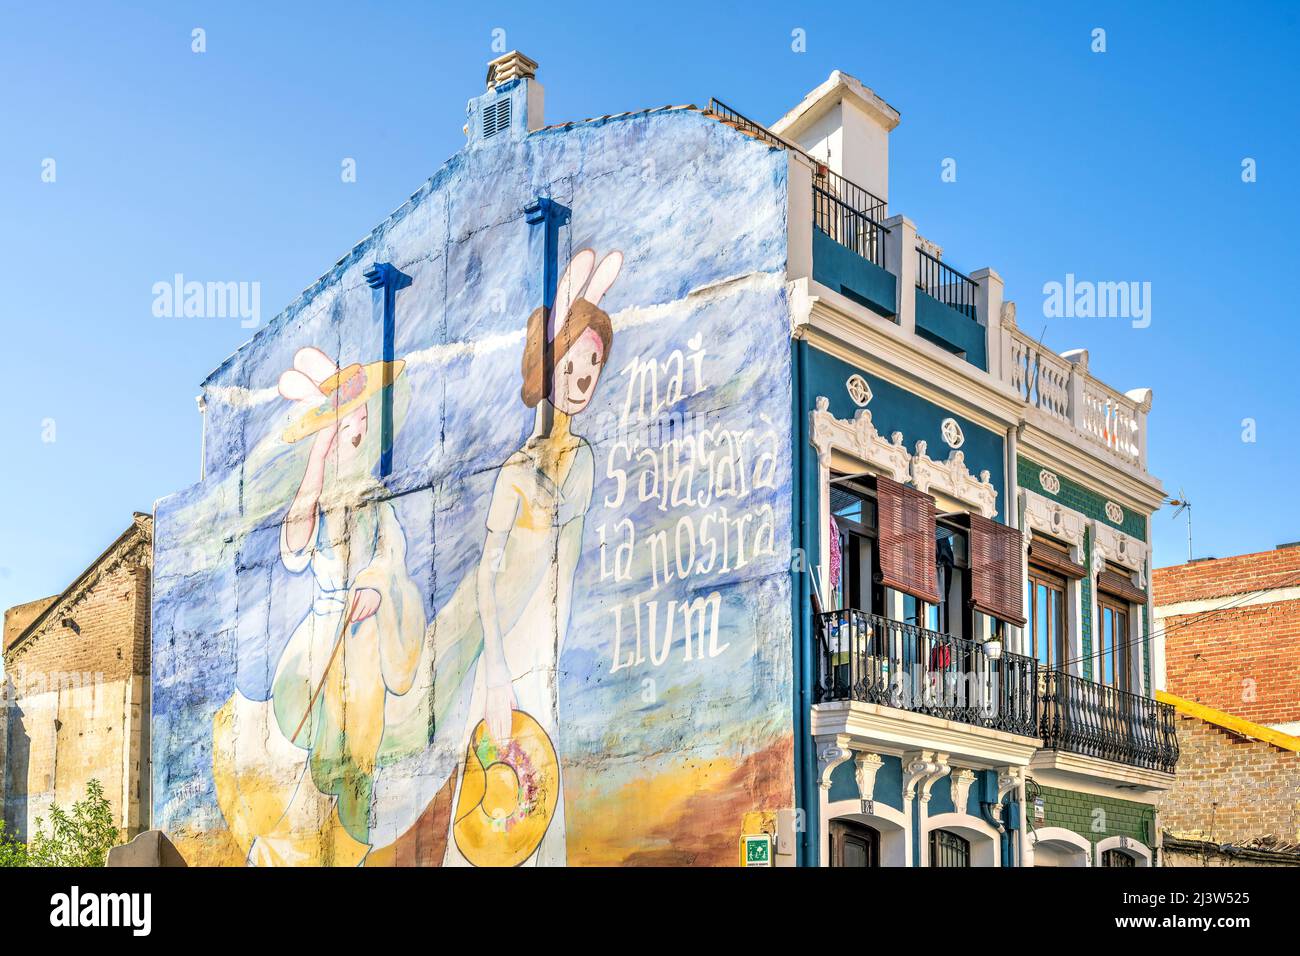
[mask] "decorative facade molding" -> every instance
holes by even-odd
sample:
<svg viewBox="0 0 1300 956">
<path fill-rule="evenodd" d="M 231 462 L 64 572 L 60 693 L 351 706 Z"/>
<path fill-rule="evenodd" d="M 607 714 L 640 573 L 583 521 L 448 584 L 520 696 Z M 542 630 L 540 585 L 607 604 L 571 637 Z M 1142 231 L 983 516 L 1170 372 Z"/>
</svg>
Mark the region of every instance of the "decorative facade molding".
<svg viewBox="0 0 1300 956">
<path fill-rule="evenodd" d="M 1075 552 L 1074 558 L 1082 564 L 1085 556 L 1084 540 L 1088 519 L 1080 513 L 1027 489 L 1021 489 L 1022 519 L 1021 526 L 1025 532 L 1026 542 L 1030 539 L 1034 530 L 1068 544 Z"/>
<path fill-rule="evenodd" d="M 902 787 L 904 799 L 909 801 L 918 795 L 923 803 L 928 803 L 934 783 L 948 773 L 951 769 L 947 762 L 949 754 L 923 750 L 905 753 L 902 757 Z"/>
<path fill-rule="evenodd" d="M 964 434 L 958 422 L 953 418 L 949 417 L 944 419 L 941 423 L 941 434 L 944 441 L 951 449 L 959 449 L 964 443 Z"/>
<path fill-rule="evenodd" d="M 1093 572 L 1095 576 L 1103 561 L 1108 561 L 1131 570 L 1136 575 L 1138 587 L 1145 587 L 1145 569 L 1148 549 L 1146 543 L 1094 519 L 1092 523 L 1093 537 L 1094 563 Z"/>
<path fill-rule="evenodd" d="M 912 480 L 915 487 L 923 493 L 930 494 L 933 488 L 975 509 L 984 517 L 993 518 L 996 514 L 997 488 L 991 484 L 989 470 L 982 470 L 977 480 L 965 465 L 964 451 L 953 450 L 945 462 L 936 462 L 927 455 L 927 442 L 917 441 L 916 452 L 911 461 Z"/>
<path fill-rule="evenodd" d="M 1005 832 L 1005 824 L 1002 819 L 1003 801 L 1010 792 L 1017 791 L 1025 778 L 1024 768 L 1020 767 L 1010 766 L 998 768 L 997 783 L 997 799 L 994 805 L 989 808 L 990 815 L 993 819 L 999 832 Z"/>
<path fill-rule="evenodd" d="M 1050 494 L 1059 494 L 1060 490 L 1060 481 L 1058 476 L 1053 472 L 1047 469 L 1042 469 L 1039 474 L 1039 482 L 1041 487 Z"/>
<path fill-rule="evenodd" d="M 846 389 L 852 401 L 860 408 L 867 406 L 873 398 L 873 394 L 868 383 L 862 375 L 854 373 L 846 381 Z"/>
<path fill-rule="evenodd" d="M 1122 507 L 1114 501 L 1107 500 L 1104 505 L 1104 511 L 1108 519 L 1112 522 L 1118 524 L 1122 523 L 1124 519 L 1124 512 Z"/>
<path fill-rule="evenodd" d="M 975 772 L 967 768 L 954 768 L 950 775 L 950 783 L 953 805 L 956 812 L 966 812 L 969 790 L 975 779 Z"/>
<path fill-rule="evenodd" d="M 883 763 L 883 759 L 880 754 L 860 751 L 854 755 L 855 769 L 855 778 L 858 788 L 860 800 L 869 801 L 873 800 L 874 790 L 876 777 Z"/>
<path fill-rule="evenodd" d="M 853 753 L 849 748 L 850 736 L 846 734 L 838 734 L 833 736 L 817 738 L 818 781 L 822 790 L 829 790 L 831 786 L 831 774 L 841 764 L 852 758 Z"/>
<path fill-rule="evenodd" d="M 835 418 L 829 411 L 829 399 L 820 395 L 816 400 L 816 409 L 811 413 L 810 439 L 823 465 L 828 467 L 832 449 L 839 449 L 877 469 L 901 484 L 908 480 L 912 458 L 904 446 L 902 433 L 895 431 L 888 441 L 875 428 L 870 410 L 860 409 L 851 421 Z"/>
</svg>

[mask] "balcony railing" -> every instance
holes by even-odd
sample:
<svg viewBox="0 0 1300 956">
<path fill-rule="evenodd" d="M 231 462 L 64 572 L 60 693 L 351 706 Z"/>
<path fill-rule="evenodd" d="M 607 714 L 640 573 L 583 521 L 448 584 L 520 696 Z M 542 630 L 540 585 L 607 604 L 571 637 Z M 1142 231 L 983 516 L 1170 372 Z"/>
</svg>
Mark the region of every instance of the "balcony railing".
<svg viewBox="0 0 1300 956">
<path fill-rule="evenodd" d="M 1173 773 L 1179 755 L 1174 709 L 1168 704 L 1058 671 L 1044 671 L 1040 734 L 1046 748 L 1062 750 L 1142 768 Z"/>
<path fill-rule="evenodd" d="M 975 642 L 853 609 L 821 613 L 818 622 L 820 668 L 816 702 L 857 701 L 891 707 L 1026 736 L 1037 736 L 1037 661 L 1005 651 L 995 658 Z"/>
<path fill-rule="evenodd" d="M 814 226 L 836 242 L 846 247 L 876 265 L 884 268 L 883 234 L 889 230 L 870 216 L 853 205 L 842 200 L 827 188 L 823 188 L 825 180 L 815 179 L 813 189 L 813 210 Z"/>
<path fill-rule="evenodd" d="M 975 302 L 977 284 L 970 278 L 918 247 L 916 251 L 917 259 L 916 286 L 929 296 L 972 319 L 976 319 Z"/>
<path fill-rule="evenodd" d="M 1007 381 L 1026 403 L 1039 409 L 1051 417 L 1072 426 L 1087 439 L 1126 461 L 1145 468 L 1144 435 L 1147 403 L 1119 393 L 1089 374 L 1083 353 L 1067 353 L 1072 359 L 1054 353 L 1013 325 L 1004 321 L 1003 330 L 1007 349 L 1003 372 Z"/>
<path fill-rule="evenodd" d="M 825 163 L 715 98 L 711 98 L 708 110 L 721 121 L 772 146 L 792 151 L 804 157 L 813 169 L 813 199 L 814 225 L 832 239 L 879 266 L 884 268 L 882 235 L 890 230 L 882 224 L 887 217 L 887 203 L 863 187 L 828 169 Z"/>
</svg>

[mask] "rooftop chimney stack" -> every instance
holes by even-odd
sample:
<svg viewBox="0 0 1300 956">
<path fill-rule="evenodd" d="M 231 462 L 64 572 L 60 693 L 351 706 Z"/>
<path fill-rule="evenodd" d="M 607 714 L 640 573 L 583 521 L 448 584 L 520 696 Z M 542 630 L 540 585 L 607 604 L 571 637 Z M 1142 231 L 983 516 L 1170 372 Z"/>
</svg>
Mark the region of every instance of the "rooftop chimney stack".
<svg viewBox="0 0 1300 956">
<path fill-rule="evenodd" d="M 771 127 L 774 133 L 799 146 L 834 172 L 866 189 L 881 200 L 888 201 L 889 133 L 899 124 L 900 116 L 896 110 L 854 77 L 837 70 Z"/>
<path fill-rule="evenodd" d="M 517 140 L 543 125 L 544 90 L 536 78 L 537 62 L 515 50 L 490 61 L 488 65 L 485 93 L 469 101 L 467 108 L 467 121 L 464 131 L 470 146 Z"/>
</svg>

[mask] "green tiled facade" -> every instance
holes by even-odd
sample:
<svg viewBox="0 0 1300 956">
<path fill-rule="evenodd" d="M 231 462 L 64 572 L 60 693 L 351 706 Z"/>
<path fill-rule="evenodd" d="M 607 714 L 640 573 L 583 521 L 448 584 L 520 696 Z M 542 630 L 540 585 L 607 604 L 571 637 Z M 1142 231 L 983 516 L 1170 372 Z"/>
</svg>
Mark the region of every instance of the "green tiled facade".
<svg viewBox="0 0 1300 956">
<path fill-rule="evenodd" d="M 1094 846 L 1103 839 L 1114 836 L 1127 836 L 1151 847 L 1153 843 L 1155 808 L 1149 805 L 1115 798 L 1077 792 L 1039 785 L 1036 794 L 1044 799 L 1044 820 L 1034 822 L 1032 801 L 1027 809 L 1031 816 L 1031 827 L 1061 827 L 1072 831 L 1088 839 Z"/>
<path fill-rule="evenodd" d="M 1106 497 L 1059 474 L 1060 490 L 1055 495 L 1043 487 L 1039 475 L 1045 467 L 1024 457 L 1017 457 L 1017 485 L 1052 499 L 1090 519 L 1095 519 L 1119 530 L 1141 541 L 1147 541 L 1147 517 L 1124 507 L 1123 521 L 1118 523 L 1111 521 L 1105 512 Z M 1091 578 L 1092 570 L 1092 531 L 1089 527 L 1085 533 L 1083 562 L 1090 575 L 1081 582 L 1083 645 L 1083 677 L 1093 680 L 1093 636 Z M 1149 640 L 1144 638 L 1142 648 L 1143 676 L 1144 693 L 1151 693 Z M 1141 609 L 1143 638 L 1150 634 L 1150 624 L 1147 614 L 1147 608 L 1144 604 Z"/>
</svg>

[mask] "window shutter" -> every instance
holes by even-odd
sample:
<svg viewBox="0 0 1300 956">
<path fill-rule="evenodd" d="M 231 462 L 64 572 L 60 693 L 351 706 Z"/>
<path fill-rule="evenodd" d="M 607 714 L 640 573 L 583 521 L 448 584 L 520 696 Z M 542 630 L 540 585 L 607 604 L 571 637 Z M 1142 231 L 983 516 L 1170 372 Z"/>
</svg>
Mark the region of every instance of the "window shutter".
<svg viewBox="0 0 1300 956">
<path fill-rule="evenodd" d="M 1022 575 L 1023 540 L 1020 531 L 976 514 L 969 514 L 970 542 L 971 603 L 976 610 L 1013 625 L 1022 626 L 1026 623 L 1023 604 L 1025 587 Z"/>
<path fill-rule="evenodd" d="M 1030 558 L 1033 563 L 1067 578 L 1080 579 L 1087 577 L 1086 568 L 1081 564 L 1074 562 L 1063 548 L 1036 536 L 1030 546 Z"/>
<path fill-rule="evenodd" d="M 876 479 L 878 515 L 878 546 L 881 584 L 935 605 L 940 601 L 936 578 L 935 549 L 936 512 L 934 498 L 883 476 Z"/>
<path fill-rule="evenodd" d="M 1098 590 L 1131 604 L 1145 604 L 1147 599 L 1146 593 L 1133 585 L 1130 574 L 1117 572 L 1108 565 L 1098 573 L 1097 584 Z"/>
</svg>

